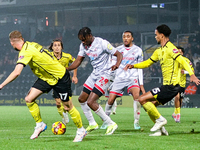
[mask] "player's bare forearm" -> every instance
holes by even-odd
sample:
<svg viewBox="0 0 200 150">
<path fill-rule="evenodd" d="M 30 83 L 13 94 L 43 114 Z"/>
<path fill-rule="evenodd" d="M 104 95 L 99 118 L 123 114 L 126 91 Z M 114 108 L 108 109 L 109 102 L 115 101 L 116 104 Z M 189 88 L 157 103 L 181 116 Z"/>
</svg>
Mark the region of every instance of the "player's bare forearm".
<svg viewBox="0 0 200 150">
<path fill-rule="evenodd" d="M 115 56 L 117 57 L 117 61 L 115 65 L 111 67 L 112 70 L 116 70 L 119 66 L 121 63 L 123 56 L 119 51 L 116 51 L 114 55 Z"/>
<path fill-rule="evenodd" d="M 0 90 L 1 89 L 6 85 L 14 80 L 20 75 L 22 70 L 23 70 L 24 66 L 21 64 L 17 64 L 14 70 L 6 79 L 0 86 Z"/>
<path fill-rule="evenodd" d="M 84 58 L 85 57 L 78 56 L 74 62 L 67 68 L 69 72 L 70 71 L 73 70 L 79 67 L 82 62 Z"/>
</svg>

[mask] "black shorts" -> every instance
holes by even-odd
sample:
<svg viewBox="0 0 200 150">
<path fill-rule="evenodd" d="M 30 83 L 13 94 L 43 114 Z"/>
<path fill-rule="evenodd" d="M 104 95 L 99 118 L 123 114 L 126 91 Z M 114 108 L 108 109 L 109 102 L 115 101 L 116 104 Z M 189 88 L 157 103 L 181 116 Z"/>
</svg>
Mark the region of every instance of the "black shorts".
<svg viewBox="0 0 200 150">
<path fill-rule="evenodd" d="M 174 98 L 179 92 L 180 90 L 180 85 L 176 84 L 178 85 L 173 86 L 175 85 L 163 85 L 160 87 L 155 88 L 150 91 L 157 101 L 163 105 Z"/>
<path fill-rule="evenodd" d="M 53 86 L 49 85 L 46 81 L 44 81 L 39 78 L 38 79 L 34 84 L 35 85 L 31 86 L 39 90 L 40 90 L 44 93 L 48 93 L 52 88 L 55 93 L 56 93 L 58 97 L 55 98 L 59 98 L 63 101 L 69 101 L 69 100 L 72 95 L 71 86 L 71 82 L 70 75 L 68 71 L 66 71 L 66 72 L 62 79 L 59 80 L 57 84 Z"/>
<path fill-rule="evenodd" d="M 185 96 L 184 92 L 185 94 L 185 88 L 181 87 L 180 88 L 180 92 L 179 90 L 180 95 L 180 99 L 184 98 L 184 94 Z"/>
</svg>

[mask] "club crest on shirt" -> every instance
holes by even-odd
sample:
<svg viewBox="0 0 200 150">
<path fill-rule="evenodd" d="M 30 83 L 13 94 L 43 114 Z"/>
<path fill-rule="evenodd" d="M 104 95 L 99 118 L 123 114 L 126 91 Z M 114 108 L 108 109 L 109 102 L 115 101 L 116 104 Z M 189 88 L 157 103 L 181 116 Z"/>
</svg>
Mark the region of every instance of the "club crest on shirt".
<svg viewBox="0 0 200 150">
<path fill-rule="evenodd" d="M 24 58 L 24 56 L 19 56 L 18 60 L 20 60 Z"/>
<path fill-rule="evenodd" d="M 112 50 L 113 48 L 114 47 L 110 44 L 108 44 L 107 47 L 109 50 Z"/>
<path fill-rule="evenodd" d="M 173 53 L 178 53 L 178 50 L 177 49 L 173 49 Z"/>
</svg>

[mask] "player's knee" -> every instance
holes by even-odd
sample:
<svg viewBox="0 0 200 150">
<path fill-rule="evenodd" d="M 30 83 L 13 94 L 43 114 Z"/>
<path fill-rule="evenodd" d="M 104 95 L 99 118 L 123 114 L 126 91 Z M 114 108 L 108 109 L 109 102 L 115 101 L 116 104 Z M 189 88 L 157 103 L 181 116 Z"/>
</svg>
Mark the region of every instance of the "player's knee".
<svg viewBox="0 0 200 150">
<path fill-rule="evenodd" d="M 93 101 L 89 99 L 87 100 L 87 104 L 90 108 L 91 107 L 93 102 L 91 102 Z"/>
<path fill-rule="evenodd" d="M 138 102 L 142 105 L 146 103 L 146 99 L 142 96 L 139 96 L 137 100 L 138 100 Z"/>
<path fill-rule="evenodd" d="M 27 103 L 31 103 L 33 101 L 28 97 L 30 96 L 26 96 L 25 99 L 26 104 Z"/>
</svg>

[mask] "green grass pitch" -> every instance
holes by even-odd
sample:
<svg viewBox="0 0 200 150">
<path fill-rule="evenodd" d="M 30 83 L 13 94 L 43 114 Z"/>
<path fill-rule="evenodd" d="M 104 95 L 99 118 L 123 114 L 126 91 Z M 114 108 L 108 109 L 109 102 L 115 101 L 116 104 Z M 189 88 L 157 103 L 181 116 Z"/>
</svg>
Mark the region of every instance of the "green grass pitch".
<svg viewBox="0 0 200 150">
<path fill-rule="evenodd" d="M 72 143 L 76 133 L 76 128 L 71 119 L 68 125 L 65 135 L 53 135 L 51 128 L 52 122 L 61 121 L 61 117 L 59 115 L 55 106 L 40 106 L 40 109 L 43 120 L 48 126 L 47 130 L 40 135 L 37 139 L 33 140 L 29 139 L 34 130 L 35 123 L 27 107 L 25 106 L 0 106 L 0 112 L 1 121 L 0 124 L 0 149 L 5 150 L 9 149 L 14 150 L 52 150 L 56 149 L 83 150 L 100 150 L 104 149 L 109 150 L 144 150 L 142 149 L 150 150 L 161 149 L 166 150 L 189 149 L 191 150 L 200 149 L 200 109 L 196 108 L 181 108 L 181 123 L 175 123 L 171 116 L 173 112 L 174 108 L 157 108 L 160 112 L 168 121 L 167 125 L 165 126 L 169 133 L 169 136 L 149 137 L 150 129 L 153 125 L 153 123 L 143 109 L 141 109 L 140 125 L 143 130 L 134 130 L 133 125 L 133 108 L 123 107 L 117 107 L 117 115 L 111 115 L 111 118 L 118 124 L 118 128 L 113 135 L 107 136 L 105 134 L 105 130 L 101 130 L 99 129 L 88 134 L 81 143 Z M 84 127 L 87 127 L 88 123 L 80 107 L 77 107 L 82 117 Z M 100 127 L 103 121 L 95 114 L 93 115 Z"/>
</svg>

